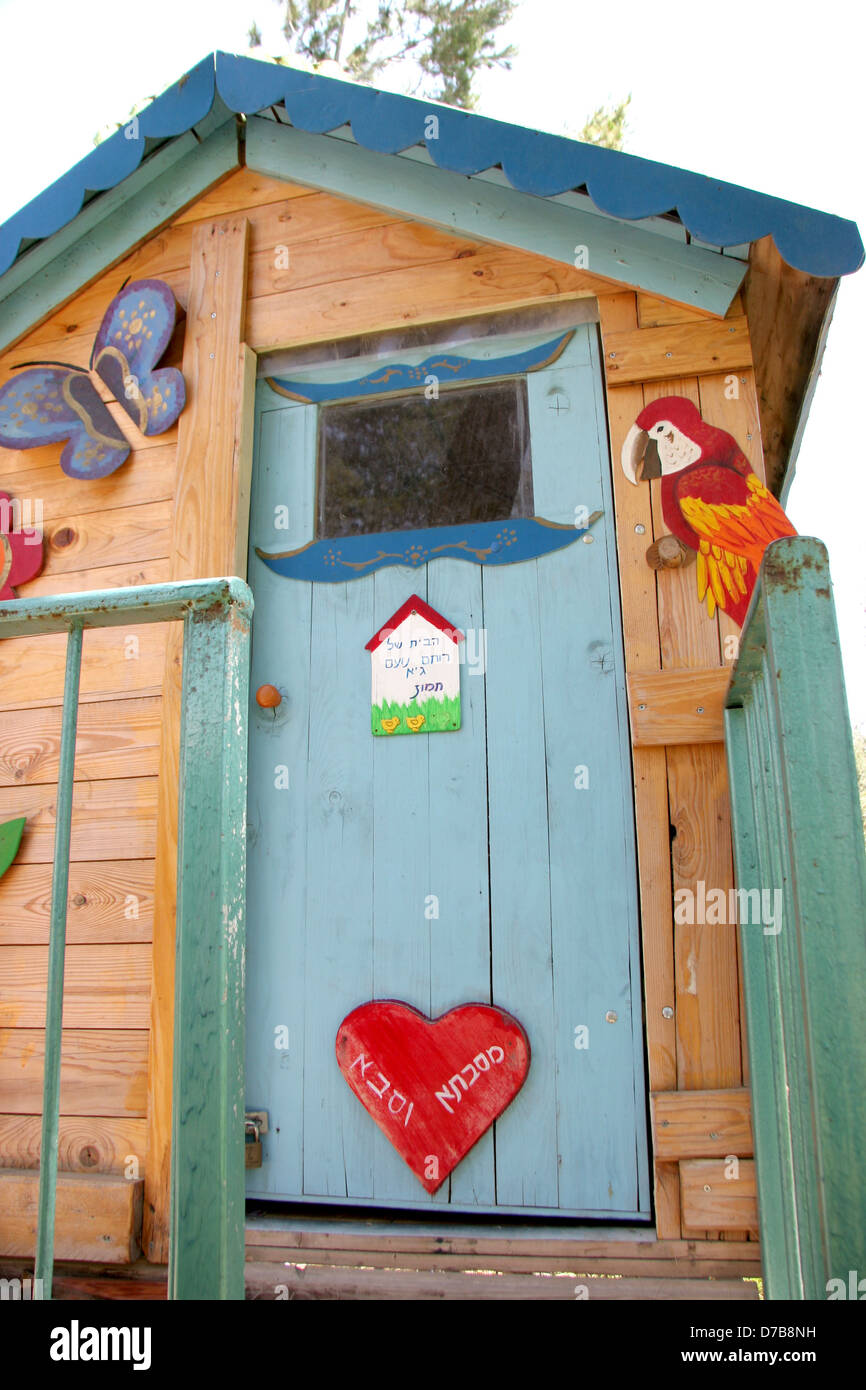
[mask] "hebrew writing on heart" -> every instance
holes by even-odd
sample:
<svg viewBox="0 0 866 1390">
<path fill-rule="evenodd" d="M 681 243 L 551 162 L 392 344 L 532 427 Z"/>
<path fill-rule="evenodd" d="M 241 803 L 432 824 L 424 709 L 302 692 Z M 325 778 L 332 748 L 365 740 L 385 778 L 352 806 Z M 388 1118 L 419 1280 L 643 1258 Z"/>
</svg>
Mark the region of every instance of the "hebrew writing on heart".
<svg viewBox="0 0 866 1390">
<path fill-rule="evenodd" d="M 361 1005 L 344 1019 L 337 1033 L 336 1054 L 343 1076 L 362 1105 L 427 1190 L 433 1194 L 467 1153 L 513 1101 L 526 1079 L 530 1058 L 529 1040 L 521 1024 L 502 1009 L 475 1003 L 463 1005 L 433 1020 L 401 1001 L 379 1000 Z"/>
</svg>

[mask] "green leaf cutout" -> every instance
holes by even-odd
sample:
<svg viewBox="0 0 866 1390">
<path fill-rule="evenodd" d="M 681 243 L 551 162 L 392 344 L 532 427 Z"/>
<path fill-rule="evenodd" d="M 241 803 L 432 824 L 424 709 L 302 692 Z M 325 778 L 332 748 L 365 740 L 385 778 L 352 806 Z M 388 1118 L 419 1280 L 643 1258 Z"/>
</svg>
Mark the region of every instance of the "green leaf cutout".
<svg viewBox="0 0 866 1390">
<path fill-rule="evenodd" d="M 26 821 L 26 817 L 19 817 L 0 824 L 0 878 L 4 875 L 14 860 L 18 850 Z"/>
</svg>

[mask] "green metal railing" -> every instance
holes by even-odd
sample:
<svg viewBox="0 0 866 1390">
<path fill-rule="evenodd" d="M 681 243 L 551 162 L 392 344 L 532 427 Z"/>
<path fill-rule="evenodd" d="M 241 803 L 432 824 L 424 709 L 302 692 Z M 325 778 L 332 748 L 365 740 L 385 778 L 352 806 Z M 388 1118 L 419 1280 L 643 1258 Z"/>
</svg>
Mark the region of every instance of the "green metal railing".
<svg viewBox="0 0 866 1390">
<path fill-rule="evenodd" d="M 866 855 L 827 553 L 819 540 L 796 536 L 777 541 L 767 549 L 727 700 L 725 718 L 736 870 L 739 888 L 781 893 L 781 916 L 768 927 L 772 912 L 740 926 L 759 1208 L 766 1295 L 773 1299 L 820 1299 L 849 1296 L 850 1280 L 866 1276 Z"/>
<path fill-rule="evenodd" d="M 0 605 L 0 638 L 68 632 L 50 920 L 41 1154 L 35 1275 L 46 1297 L 51 1297 L 58 1146 L 64 965 L 74 763 L 83 630 L 184 620 L 178 825 L 176 985 L 172 1108 L 171 1231 L 169 1254 L 169 1299 L 242 1299 L 244 1295 L 244 1014 L 243 991 L 247 726 L 251 592 L 239 578 L 224 578 L 54 597 L 24 598 Z"/>
</svg>

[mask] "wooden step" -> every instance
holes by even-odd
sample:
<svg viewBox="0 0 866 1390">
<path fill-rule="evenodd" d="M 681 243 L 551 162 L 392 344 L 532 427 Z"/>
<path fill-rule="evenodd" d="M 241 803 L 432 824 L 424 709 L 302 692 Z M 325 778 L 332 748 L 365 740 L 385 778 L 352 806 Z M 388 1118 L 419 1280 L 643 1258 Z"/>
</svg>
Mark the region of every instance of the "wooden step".
<svg viewBox="0 0 866 1390">
<path fill-rule="evenodd" d="M 247 1262 L 245 1279 L 247 1299 L 254 1300 L 473 1300 L 758 1301 L 757 1284 L 743 1279 L 711 1280 L 606 1276 L 585 1276 L 579 1280 L 570 1275 L 518 1274 L 482 1272 L 391 1270 L 313 1265 L 278 1266 Z"/>
</svg>

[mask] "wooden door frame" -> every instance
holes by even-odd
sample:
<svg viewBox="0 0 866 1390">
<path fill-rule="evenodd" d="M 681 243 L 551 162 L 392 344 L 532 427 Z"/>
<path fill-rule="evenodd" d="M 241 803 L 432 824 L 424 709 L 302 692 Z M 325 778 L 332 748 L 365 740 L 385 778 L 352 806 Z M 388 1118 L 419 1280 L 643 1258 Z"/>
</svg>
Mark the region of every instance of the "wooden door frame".
<svg viewBox="0 0 866 1390">
<path fill-rule="evenodd" d="M 258 357 L 266 354 L 251 347 L 244 334 L 249 223 L 242 215 L 196 226 L 191 257 L 192 272 L 183 365 L 192 400 L 179 425 L 176 494 L 170 564 L 171 579 L 246 573 Z M 179 634 L 169 640 L 166 657 L 160 755 L 150 1039 L 148 1064 L 147 1159 L 142 1247 L 148 1261 L 166 1264 L 168 1255 L 177 837 L 176 821 L 181 681 Z M 648 886 L 639 804 L 638 768 L 633 764 L 631 799 L 637 832 L 638 942 L 641 988 L 632 999 L 641 1003 L 648 1110 L 651 1092 L 656 1089 L 649 1020 L 650 982 L 644 928 L 647 897 L 658 907 L 659 894 Z M 620 613 L 628 669 L 626 592 L 618 523 L 623 487 L 613 463 L 611 398 L 603 383 L 614 505 L 614 534 L 621 580 Z M 654 1163 L 653 1125 L 647 1124 L 648 1161 L 656 1170 L 651 1221 L 659 1229 L 659 1168 Z M 231 405 L 231 429 L 212 418 L 215 399 Z M 659 827 L 667 831 L 667 807 L 655 806 L 650 838 L 656 840 Z M 603 300 L 597 296 L 597 319 L 602 345 L 606 329 Z M 551 301 L 543 297 L 525 306 L 548 307 Z"/>
</svg>

